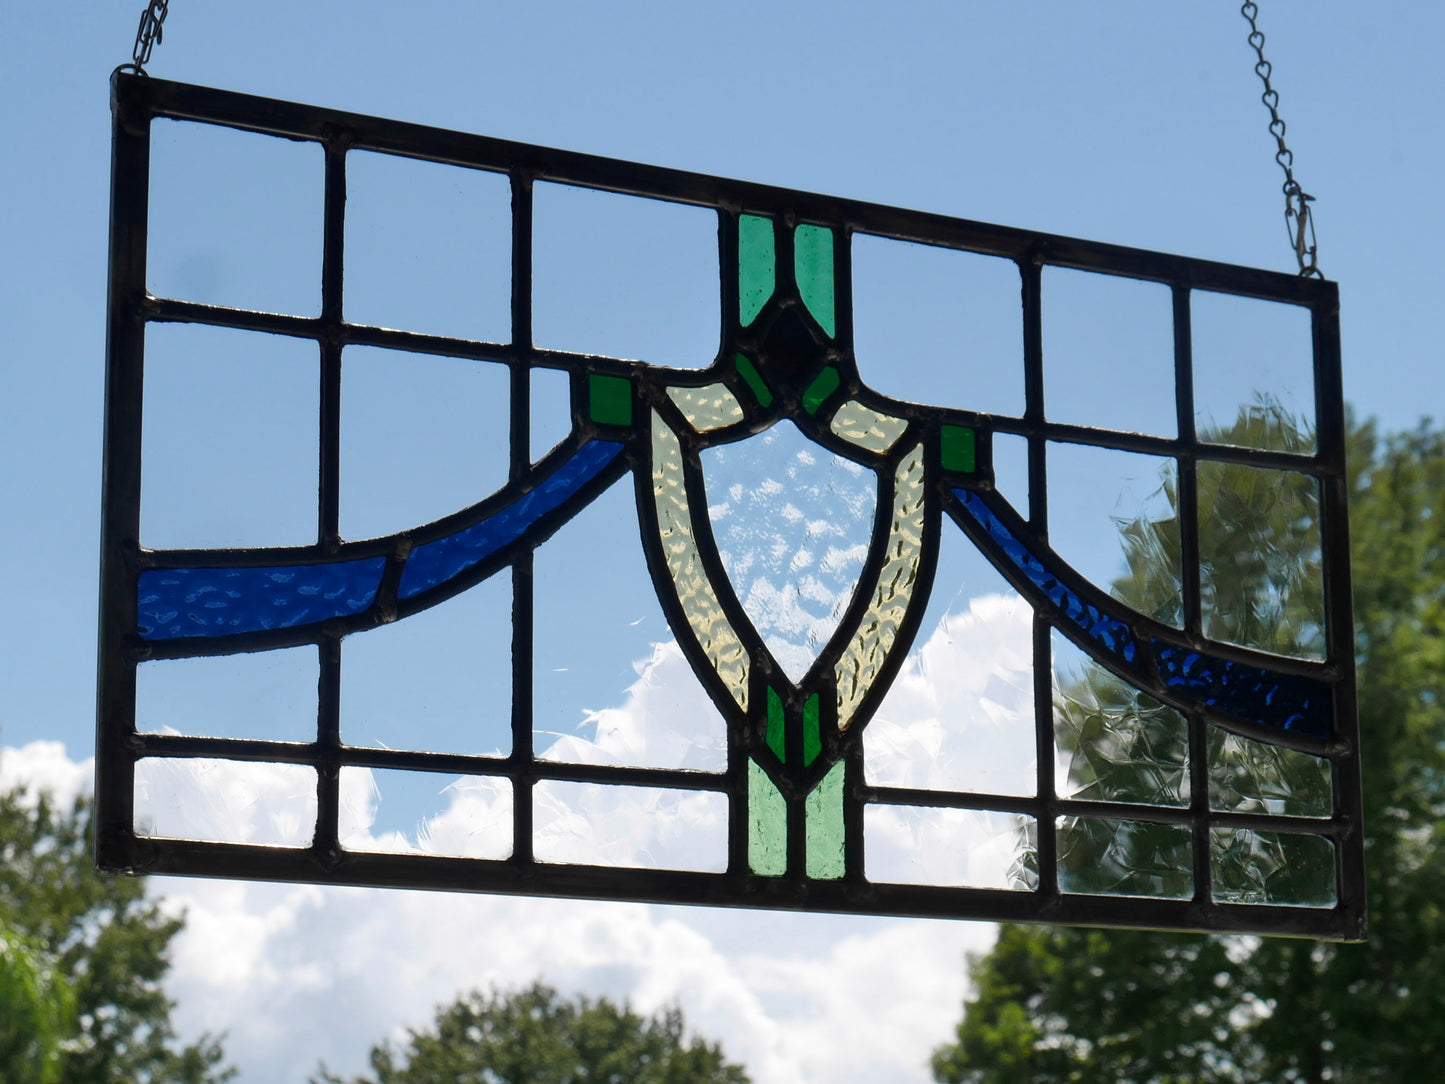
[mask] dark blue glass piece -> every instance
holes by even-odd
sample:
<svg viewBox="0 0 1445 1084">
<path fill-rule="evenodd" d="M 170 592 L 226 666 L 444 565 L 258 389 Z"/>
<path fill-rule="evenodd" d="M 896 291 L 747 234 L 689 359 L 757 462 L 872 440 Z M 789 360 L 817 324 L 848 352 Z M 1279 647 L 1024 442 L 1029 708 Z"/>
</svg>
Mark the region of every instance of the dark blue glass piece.
<svg viewBox="0 0 1445 1084">
<path fill-rule="evenodd" d="M 1133 631 L 1127 623 L 1101 611 L 1098 607 L 1085 601 L 1053 572 L 1048 569 L 989 507 L 982 497 L 969 489 L 957 488 L 952 491 L 965 509 L 1004 553 L 1008 560 L 1030 580 L 1060 611 L 1061 616 L 1109 653 L 1131 664 L 1136 661 L 1137 647 Z"/>
<path fill-rule="evenodd" d="M 147 640 L 222 636 L 298 626 L 362 613 L 372 605 L 379 587 L 386 558 L 373 558 L 324 564 L 271 567 L 194 568 L 148 570 L 141 573 L 138 586 L 138 632 Z"/>
<path fill-rule="evenodd" d="M 621 452 L 623 445 L 618 442 L 593 440 L 586 443 L 568 460 L 536 487 L 482 521 L 444 537 L 417 547 L 412 552 L 403 570 L 398 593 L 400 598 L 410 598 L 445 582 L 482 561 L 519 537 L 540 518 L 555 509 L 597 475 Z"/>
<path fill-rule="evenodd" d="M 1332 730 L 1332 709 L 1330 693 L 1325 683 L 1303 676 L 1282 674 L 1203 654 L 1186 647 L 1151 640 L 1150 648 L 1159 677 L 1171 688 L 1183 691 L 1207 705 L 1261 725 L 1298 732 L 1315 738 L 1328 739 Z"/>
</svg>

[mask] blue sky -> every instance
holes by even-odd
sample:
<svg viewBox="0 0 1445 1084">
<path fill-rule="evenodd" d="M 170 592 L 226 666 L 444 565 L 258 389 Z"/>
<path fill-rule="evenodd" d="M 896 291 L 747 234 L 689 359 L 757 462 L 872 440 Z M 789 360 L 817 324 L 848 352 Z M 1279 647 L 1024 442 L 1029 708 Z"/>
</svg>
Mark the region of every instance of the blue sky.
<svg viewBox="0 0 1445 1084">
<path fill-rule="evenodd" d="M 858 3 L 395 5 L 365 2 L 206 4 L 177 0 L 150 69 L 167 78 L 1185 255 L 1290 271 L 1279 182 L 1242 21 L 1234 5 Z M 0 632 L 0 745 L 62 741 L 70 761 L 84 761 L 92 743 L 109 151 L 108 72 L 128 55 L 139 3 L 5 5 L 0 29 L 12 55 L 0 71 L 0 247 L 8 267 L 0 294 L 0 502 L 8 529 L 1 540 L 18 617 Z M 1345 387 L 1354 409 L 1393 430 L 1440 412 L 1445 386 L 1436 314 L 1444 270 L 1432 245 L 1440 233 L 1440 9 L 1426 4 L 1267 3 L 1261 14 L 1301 181 L 1317 198 L 1321 267 L 1341 284 Z M 537 339 L 544 345 L 674 359 L 710 357 L 710 220 L 690 210 L 580 233 L 591 194 L 555 190 L 538 196 Z M 189 154 L 180 135 L 156 153 L 177 171 L 158 174 L 157 285 L 282 309 L 314 302 L 303 264 L 319 229 L 306 193 L 320 173 L 319 151 L 282 144 L 266 167 L 298 178 L 248 211 L 241 196 L 257 158 L 233 144 Z M 506 308 L 485 253 L 498 221 L 487 177 L 468 188 L 378 158 L 353 173 L 352 210 L 371 262 L 348 280 L 365 314 L 438 332 L 504 338 Z M 467 504 L 492 487 L 486 431 L 498 412 L 488 379 L 439 359 L 409 373 L 399 396 L 391 358 L 351 358 L 356 490 L 342 497 L 359 533 L 397 529 Z M 879 244 L 857 254 L 860 372 L 880 390 L 912 399 L 1010 412 L 1020 393 L 1006 364 L 977 365 L 1014 349 L 989 266 L 970 267 L 971 302 L 947 312 L 930 259 Z M 155 477 L 147 526 L 216 541 L 283 542 L 312 523 L 284 456 L 310 454 L 304 385 L 279 394 L 235 386 L 235 426 L 257 418 L 276 445 L 254 474 L 236 471 L 225 426 L 185 414 L 185 386 L 157 384 L 157 447 L 176 469 Z M 639 562 L 576 579 L 585 612 L 539 601 L 552 674 L 544 705 L 567 735 L 584 709 L 624 708 L 623 693 L 663 632 Z M 1062 420 L 1151 427 L 1162 411 L 1146 370 L 1104 381 L 1091 376 L 1091 358 L 1143 358 L 1168 327 L 1148 289 L 1113 298 L 1060 273 L 1050 356 Z M 799 947 L 788 979 L 760 964 L 740 918 L 602 907 L 574 920 L 621 945 L 704 939 L 718 989 L 757 992 L 827 974 L 838 940 L 802 937 L 786 918 L 760 920 L 758 937 Z M 958 1010 L 962 947 L 987 941 L 986 930 L 845 923 L 835 928 L 886 966 L 889 938 L 906 940 L 938 974 L 919 982 L 945 1000 L 894 1056 L 880 1052 L 876 1079 L 912 1080 Z M 260 982 L 313 897 L 168 881 L 216 931 L 270 930 L 233 983 Z M 292 1066 L 324 1053 L 340 1068 L 407 1012 L 413 1022 L 472 975 L 528 979 L 527 959 L 417 982 L 412 1000 L 374 1002 L 353 1030 L 271 1036 Z M 1122 469 L 1092 492 L 1088 464 L 1064 464 L 1081 479 L 1060 550 L 1100 580 L 1117 570 L 1109 501 L 1127 513 L 1149 499 L 1154 470 Z M 1298 384 L 1289 349 L 1298 329 L 1224 312 L 1214 322 L 1208 399 L 1226 414 L 1266 357 L 1279 361 L 1275 387 Z M 750 1008 L 725 1012 L 697 998 L 685 1004 L 760 1071 L 833 1080 L 825 1061 L 788 1061 Z M 540 948 L 534 960 L 581 987 L 666 1000 L 661 971 Z M 449 686 L 422 715 L 437 740 L 454 731 L 446 707 L 477 693 L 478 673 L 440 665 L 403 687 L 358 687 L 357 702 L 395 704 Z M 180 981 L 200 1024 L 244 1034 L 257 1015 L 209 979 L 200 933 Z M 396 649 L 429 657 L 506 602 L 475 591 Z M 281 727 L 307 674 L 284 661 L 253 715 Z M 357 925 L 424 906 L 392 896 L 319 896 Z M 566 553 L 586 554 L 599 535 L 625 539 L 625 512 L 602 507 Z M 820 979 L 807 1020 L 826 1044 L 837 1014 Z M 246 1080 L 287 1079 L 277 1062 L 248 1053 Z M 390 742 L 386 710 L 359 720 L 367 739 Z M 465 928 L 464 902 L 438 903 Z M 275 236 L 247 231 L 251 219 L 270 221 Z M 402 197 L 428 193 L 411 219 Z M 859 989 L 881 980 L 853 968 Z M 551 431 L 541 394 L 537 430 Z"/>
</svg>

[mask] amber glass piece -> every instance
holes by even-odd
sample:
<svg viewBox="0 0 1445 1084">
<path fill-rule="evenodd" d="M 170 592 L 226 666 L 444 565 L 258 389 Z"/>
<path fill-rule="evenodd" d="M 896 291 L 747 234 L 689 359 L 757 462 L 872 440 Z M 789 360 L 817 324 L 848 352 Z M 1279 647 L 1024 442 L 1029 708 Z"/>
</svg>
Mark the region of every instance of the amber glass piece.
<svg viewBox="0 0 1445 1084">
<path fill-rule="evenodd" d="M 950 472 L 973 473 L 976 469 L 976 439 L 975 432 L 971 427 L 943 424 L 940 428 L 940 458 L 943 469 Z"/>
<path fill-rule="evenodd" d="M 814 692 L 805 703 L 803 710 L 803 759 L 805 767 L 810 766 L 821 751 L 822 747 L 820 727 L 820 701 L 819 694 Z"/>
<path fill-rule="evenodd" d="M 668 387 L 667 394 L 682 413 L 689 425 L 698 432 L 707 432 L 729 426 L 743 420 L 745 415 L 742 407 L 725 384 L 718 382 L 700 388 L 682 387 Z"/>
<path fill-rule="evenodd" d="M 589 377 L 589 413 L 593 420 L 602 424 L 624 426 L 631 426 L 633 418 L 632 389 L 630 380 L 624 377 L 593 373 Z"/>
<path fill-rule="evenodd" d="M 804 224 L 797 227 L 794 238 L 795 272 L 799 293 L 808 309 L 821 327 L 831 338 L 835 333 L 834 269 L 833 231 L 825 227 Z"/>
<path fill-rule="evenodd" d="M 748 804 L 749 820 L 748 853 L 749 867 L 754 874 L 762 876 L 781 876 L 787 872 L 787 848 L 786 835 L 787 811 L 786 802 L 763 768 L 749 759 L 748 784 Z"/>
<path fill-rule="evenodd" d="M 752 323 L 774 292 L 776 280 L 776 264 L 774 230 L 771 218 L 745 214 L 739 217 L 739 324 L 744 327 Z"/>
<path fill-rule="evenodd" d="M 848 400 L 838 408 L 830 424 L 831 431 L 836 435 L 866 450 L 882 454 L 888 451 L 902 435 L 907 427 L 908 421 L 880 413 L 855 400 Z"/>
</svg>

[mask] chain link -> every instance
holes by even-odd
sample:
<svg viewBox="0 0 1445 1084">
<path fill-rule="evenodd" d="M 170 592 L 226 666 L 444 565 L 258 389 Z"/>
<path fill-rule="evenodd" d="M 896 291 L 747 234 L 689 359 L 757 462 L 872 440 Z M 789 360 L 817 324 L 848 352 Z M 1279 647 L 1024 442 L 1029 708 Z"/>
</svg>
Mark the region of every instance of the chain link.
<svg viewBox="0 0 1445 1084">
<path fill-rule="evenodd" d="M 132 63 L 121 66 L 122 70 L 130 69 L 139 75 L 146 75 L 144 67 L 150 60 L 154 46 L 163 40 L 163 25 L 168 13 L 169 0 L 148 0 L 148 4 L 140 19 L 132 54 Z"/>
<path fill-rule="evenodd" d="M 1269 130 L 1277 145 L 1275 158 L 1286 176 L 1283 191 L 1286 198 L 1285 218 L 1291 245 L 1295 253 L 1301 276 L 1323 278 L 1323 274 L 1317 265 L 1317 248 L 1313 213 L 1310 205 L 1315 199 L 1302 189 L 1293 172 L 1293 154 L 1285 143 L 1286 126 L 1278 111 L 1279 95 L 1271 83 L 1272 65 L 1264 56 L 1265 35 L 1257 27 L 1258 4 L 1251 0 L 1246 0 L 1240 11 L 1250 26 L 1248 41 L 1255 51 L 1257 58 L 1255 69 L 1265 88 L 1261 99 L 1270 112 Z"/>
</svg>

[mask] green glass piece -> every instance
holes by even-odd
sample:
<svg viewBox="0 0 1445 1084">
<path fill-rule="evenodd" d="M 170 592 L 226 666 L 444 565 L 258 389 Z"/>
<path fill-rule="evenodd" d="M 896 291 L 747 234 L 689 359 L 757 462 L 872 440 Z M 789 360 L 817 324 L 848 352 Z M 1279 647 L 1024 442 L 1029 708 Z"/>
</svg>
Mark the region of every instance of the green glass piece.
<svg viewBox="0 0 1445 1084">
<path fill-rule="evenodd" d="M 820 703 L 819 694 L 814 692 L 805 703 L 803 710 L 803 761 L 805 767 L 810 766 L 821 752 L 822 746 L 820 730 Z"/>
<path fill-rule="evenodd" d="M 739 220 L 739 322 L 744 328 L 752 323 L 774 292 L 776 282 L 774 229 L 771 219 L 753 215 L 742 215 Z"/>
<path fill-rule="evenodd" d="M 805 800 L 806 820 L 806 873 L 810 878 L 834 880 L 843 878 L 845 870 L 844 848 L 843 787 L 845 764 L 839 761 L 824 777 Z"/>
<path fill-rule="evenodd" d="M 962 473 L 973 473 L 976 469 L 976 441 L 975 432 L 971 427 L 943 424 L 940 428 L 940 459 L 943 470 Z"/>
<path fill-rule="evenodd" d="M 589 377 L 589 412 L 592 420 L 602 424 L 624 426 L 631 426 L 633 419 L 633 401 L 631 381 L 624 377 L 593 373 Z"/>
<path fill-rule="evenodd" d="M 773 394 L 752 362 L 744 354 L 736 354 L 735 359 L 735 366 L 738 373 L 753 393 L 759 404 L 766 409 L 773 403 Z"/>
<path fill-rule="evenodd" d="M 802 404 L 808 414 L 815 414 L 831 394 L 839 387 L 841 380 L 839 373 L 834 367 L 828 366 L 823 369 L 803 393 Z"/>
<path fill-rule="evenodd" d="M 831 338 L 835 333 L 833 234 L 830 228 L 805 224 L 797 227 L 794 235 L 795 273 L 799 293 L 807 307 L 822 328 Z"/>
<path fill-rule="evenodd" d="M 775 754 L 780 762 L 786 762 L 785 747 L 785 715 L 783 703 L 777 691 L 771 685 L 767 691 L 767 716 L 766 743 Z"/>
<path fill-rule="evenodd" d="M 783 876 L 787 870 L 787 802 L 763 769 L 754 760 L 749 760 L 748 791 L 749 824 L 748 853 L 749 867 L 754 874 L 762 876 Z"/>
</svg>

